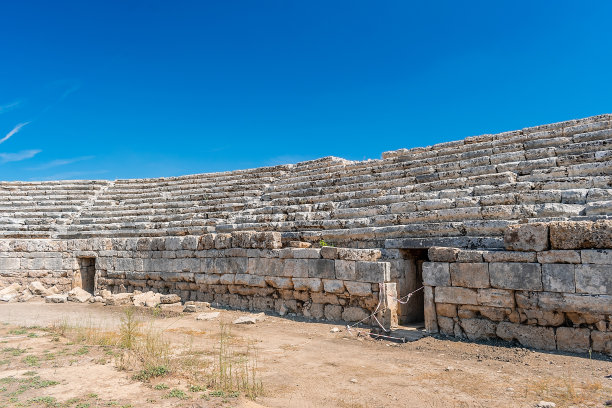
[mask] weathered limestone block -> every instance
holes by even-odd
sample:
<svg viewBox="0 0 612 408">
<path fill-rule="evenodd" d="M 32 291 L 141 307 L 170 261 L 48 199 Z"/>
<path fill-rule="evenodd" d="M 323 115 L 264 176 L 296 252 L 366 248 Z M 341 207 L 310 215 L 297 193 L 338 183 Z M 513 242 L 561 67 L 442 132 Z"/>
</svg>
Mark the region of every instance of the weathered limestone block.
<svg viewBox="0 0 612 408">
<path fill-rule="evenodd" d="M 45 302 L 48 303 L 64 303 L 67 301 L 68 295 L 62 294 L 55 294 L 53 295 L 49 295 L 45 297 Z"/>
<path fill-rule="evenodd" d="M 424 316 L 425 326 L 426 330 L 430 333 L 437 333 L 439 330 L 437 313 L 436 312 L 436 304 L 434 300 L 434 289 L 430 286 L 425 286 L 423 290 L 424 290 Z"/>
<path fill-rule="evenodd" d="M 339 294 L 344 293 L 345 288 L 344 284 L 342 280 L 328 279 L 322 279 L 324 290 L 325 292 Z"/>
<path fill-rule="evenodd" d="M 305 259 L 285 259 L 283 263 L 283 268 L 281 272 L 281 276 L 291 278 L 291 277 L 302 278 L 308 278 L 309 260 Z M 268 272 L 267 275 L 272 275 L 272 273 Z"/>
<path fill-rule="evenodd" d="M 214 259 L 215 266 L 213 270 L 217 273 L 222 274 L 232 273 L 237 274 L 242 274 L 247 273 L 248 268 L 249 264 L 249 259 L 245 257 L 231 257 L 229 258 L 218 258 Z"/>
<path fill-rule="evenodd" d="M 336 278 L 349 281 L 353 281 L 357 279 L 356 271 L 355 266 L 356 268 L 356 261 L 335 260 L 335 268 Z"/>
<path fill-rule="evenodd" d="M 370 283 L 366 282 L 344 281 L 344 285 L 351 296 L 363 297 L 372 295 L 372 288 Z"/>
<path fill-rule="evenodd" d="M 603 332 L 595 330 L 591 332 L 592 346 L 593 351 L 612 355 L 612 332 Z"/>
<path fill-rule="evenodd" d="M 296 290 L 305 290 L 315 292 L 320 292 L 322 289 L 322 283 L 321 279 L 313 278 L 292 278 L 295 291 Z"/>
<path fill-rule="evenodd" d="M 561 292 L 572 293 L 576 292 L 576 285 L 574 277 L 575 275 L 575 265 L 571 264 L 555 264 L 551 263 L 542 265 L 542 276 L 543 290 L 550 292 Z"/>
<path fill-rule="evenodd" d="M 232 248 L 232 235 L 228 233 L 216 233 L 214 239 L 214 248 L 217 249 L 225 249 Z"/>
<path fill-rule="evenodd" d="M 504 241 L 506 249 L 512 251 L 543 251 L 549 249 L 549 229 L 547 224 L 541 223 L 535 223 L 531 224 L 520 224 L 508 226 L 504 234 Z"/>
<path fill-rule="evenodd" d="M 612 271 L 612 249 L 596 249 L 594 250 L 582 250 L 581 255 L 582 263 L 587 264 L 596 264 L 607 265 Z"/>
<path fill-rule="evenodd" d="M 310 243 L 302 241 L 289 241 L 289 247 L 294 248 L 310 248 L 312 245 L 312 243 Z"/>
<path fill-rule="evenodd" d="M 342 298 L 342 303 L 341 300 L 335 295 L 330 293 L 316 292 L 311 292 L 310 297 L 313 303 L 330 304 L 338 305 L 339 304 L 344 303 Z"/>
<path fill-rule="evenodd" d="M 269 277 L 269 276 L 264 278 L 267 284 L 273 287 L 281 289 L 292 289 L 293 287 L 293 282 L 291 278 L 287 277 Z"/>
<path fill-rule="evenodd" d="M 220 275 L 216 274 L 196 274 L 195 277 L 195 283 L 202 285 L 214 285 L 219 284 L 220 280 Z"/>
<path fill-rule="evenodd" d="M 438 316 L 450 317 L 451 318 L 457 317 L 457 305 L 455 304 L 437 303 L 435 306 L 436 312 Z"/>
<path fill-rule="evenodd" d="M 450 268 L 448 263 L 438 262 L 424 262 L 422 267 L 423 281 L 424 285 L 435 286 L 451 286 Z"/>
<path fill-rule="evenodd" d="M 327 320 L 334 321 L 338 321 L 342 319 L 342 307 L 338 305 L 326 304 L 324 307 L 324 315 L 326 319 Z"/>
<path fill-rule="evenodd" d="M 14 258 L 10 257 L 12 258 L 0 258 L 0 270 L 18 270 L 20 267 L 20 259 L 18 258 Z"/>
<path fill-rule="evenodd" d="M 182 238 L 180 237 L 170 236 L 172 237 L 166 237 L 165 240 L 165 250 L 168 251 L 176 251 L 182 248 Z"/>
<path fill-rule="evenodd" d="M 456 248 L 446 247 L 431 247 L 428 251 L 428 257 L 430 261 L 435 262 L 456 262 L 458 255 L 460 251 Z"/>
<path fill-rule="evenodd" d="M 106 299 L 105 304 L 108 306 L 120 306 L 129 305 L 133 304 L 133 294 L 129 293 L 117 293 L 119 294 L 114 294 Z"/>
<path fill-rule="evenodd" d="M 600 220 L 595 222 L 585 221 L 562 221 L 550 223 L 550 235 L 551 247 L 554 249 L 579 249 L 602 248 L 612 248 L 612 220 Z"/>
<path fill-rule="evenodd" d="M 349 322 L 358 322 L 368 318 L 370 314 L 365 310 L 359 307 L 345 307 L 342 313 L 342 320 Z"/>
<path fill-rule="evenodd" d="M 568 351 L 579 353 L 586 353 L 590 347 L 590 330 L 585 328 L 580 328 L 560 327 L 556 329 L 557 350 Z"/>
<path fill-rule="evenodd" d="M 230 285 L 234 284 L 236 275 L 231 273 L 226 274 L 220 275 L 219 279 L 219 283 L 222 285 Z"/>
<path fill-rule="evenodd" d="M 251 248 L 268 249 L 276 249 L 282 247 L 281 238 L 281 233 L 279 232 L 265 231 L 267 232 L 258 232 L 254 234 L 251 238 Z"/>
<path fill-rule="evenodd" d="M 167 294 L 165 295 L 161 295 L 160 298 L 160 304 L 173 304 L 181 301 L 181 299 L 179 295 L 175 294 Z"/>
<path fill-rule="evenodd" d="M 497 307 L 504 308 L 515 308 L 515 302 L 514 293 L 512 290 L 496 289 L 478 289 L 477 294 L 477 300 L 478 304 L 485 306 Z"/>
<path fill-rule="evenodd" d="M 544 310 L 570 312 L 579 313 L 605 315 L 612 314 L 612 296 L 606 295 L 595 295 L 563 293 L 542 292 L 540 293 L 531 293 L 531 302 L 536 302 L 535 306 L 530 304 L 529 308 L 533 308 L 537 307 Z M 521 293 L 517 292 L 516 296 L 517 304 L 518 305 Z"/>
<path fill-rule="evenodd" d="M 497 324 L 487 319 L 483 319 L 473 318 L 471 319 L 460 319 L 459 323 L 465 334 L 469 340 L 473 340 L 486 339 L 492 338 L 496 336 L 496 330 Z"/>
<path fill-rule="evenodd" d="M 321 258 L 320 251 L 322 250 L 319 248 L 293 248 L 291 249 L 292 257 L 295 259 L 317 259 Z"/>
<path fill-rule="evenodd" d="M 612 264 L 605 265 L 587 264 L 575 265 L 576 293 L 582 293 L 593 294 L 612 295 Z"/>
<path fill-rule="evenodd" d="M 535 252 L 529 252 L 507 251 L 484 251 L 483 254 L 483 258 L 485 262 L 494 263 L 509 262 L 532 263 L 537 262 L 537 256 Z"/>
<path fill-rule="evenodd" d="M 232 247 L 239 248 L 251 248 L 252 243 L 252 239 L 256 233 L 255 231 L 236 231 L 231 233 L 232 241 Z"/>
<path fill-rule="evenodd" d="M 136 306 L 145 307 L 155 307 L 160 304 L 161 294 L 150 291 L 149 292 L 133 295 L 133 304 Z"/>
<path fill-rule="evenodd" d="M 320 254 L 322 258 L 327 259 L 335 259 L 351 261 L 374 261 L 378 260 L 381 256 L 381 251 L 374 249 L 361 249 L 341 248 L 331 247 L 327 246 L 320 249 Z"/>
<path fill-rule="evenodd" d="M 469 250 L 460 250 L 457 256 L 457 262 L 466 262 L 470 263 L 471 262 L 478 263 L 483 262 L 483 251 Z"/>
<path fill-rule="evenodd" d="M 536 324 L 540 326 L 562 326 L 565 322 L 565 314 L 561 312 L 541 310 L 537 309 L 518 309 L 519 314 L 526 320 L 527 324 Z"/>
<path fill-rule="evenodd" d="M 528 347 L 545 350 L 556 350 L 556 345 L 554 329 L 550 328 L 534 326 L 529 326 L 505 322 L 500 322 L 497 327 L 496 331 L 496 335 L 504 340 L 509 341 L 517 340 L 522 345 Z"/>
<path fill-rule="evenodd" d="M 542 291 L 541 265 L 536 263 L 490 263 L 489 270 L 491 286 L 496 288 L 522 290 L 529 290 Z"/>
<path fill-rule="evenodd" d="M 435 290 L 435 302 L 438 303 L 462 304 L 473 305 L 478 305 L 477 295 L 477 291 L 473 289 L 458 287 L 450 287 L 438 286 Z"/>
<path fill-rule="evenodd" d="M 450 270 L 451 282 L 453 286 L 458 286 L 472 288 L 486 288 L 490 287 L 489 274 L 488 268 L 489 264 L 487 263 L 452 263 L 450 266 Z"/>
<path fill-rule="evenodd" d="M 256 287 L 266 287 L 266 281 L 263 276 L 247 274 L 236 274 L 233 282 L 237 285 L 251 286 Z"/>
<path fill-rule="evenodd" d="M 378 262 L 356 261 L 355 268 L 356 280 L 362 282 L 378 283 L 383 282 L 388 282 L 390 279 L 390 263 L 386 262 Z"/>
<path fill-rule="evenodd" d="M 326 259 L 310 259 L 308 262 L 308 277 L 313 278 L 320 278 L 333 279 L 336 277 L 335 272 L 335 264 L 334 260 Z"/>
<path fill-rule="evenodd" d="M 576 264 L 581 263 L 581 257 L 579 251 L 569 250 L 549 250 L 551 251 L 537 252 L 537 261 L 542 264 L 549 263 L 556 264 L 554 263 L 560 264 L 564 263 L 571 264 Z"/>
<path fill-rule="evenodd" d="M 284 267 L 285 262 L 279 259 L 271 258 L 248 258 L 248 264 L 246 273 L 255 275 L 268 276 L 283 276 Z M 234 259 L 240 259 L 239 257 Z"/>
<path fill-rule="evenodd" d="M 75 287 L 75 288 L 68 292 L 68 296 L 67 300 L 73 302 L 84 303 L 88 301 L 92 296 L 91 294 L 79 287 Z"/>
<path fill-rule="evenodd" d="M 33 295 L 37 295 L 46 296 L 52 294 L 52 292 L 48 289 L 43 286 L 39 281 L 32 281 L 28 286 L 28 288 Z M 2 294 L 1 291 L 0 294 Z"/>
<path fill-rule="evenodd" d="M 214 256 L 237 257 L 248 257 L 249 250 L 242 248 L 227 248 L 220 250 L 215 250 L 215 252 L 219 254 Z M 266 254 L 275 252 L 276 250 L 265 251 L 259 251 L 260 254 Z M 268 257 L 278 257 L 276 256 L 265 256 Z M 212 252 L 211 250 L 207 252 Z"/>
<path fill-rule="evenodd" d="M 198 247 L 199 237 L 191 235 L 183 237 L 181 245 L 181 249 L 184 250 L 189 251 L 193 251 L 197 250 Z"/>
<path fill-rule="evenodd" d="M 438 316 L 436 326 L 439 327 L 439 331 L 441 334 L 453 336 L 455 335 L 455 329 L 454 331 L 455 324 L 454 320 L 455 319 L 442 316 Z"/>
<path fill-rule="evenodd" d="M 609 215 L 612 211 L 612 201 L 609 200 L 607 201 L 591 202 L 586 204 L 585 211 L 586 215 Z"/>
<path fill-rule="evenodd" d="M 477 314 L 485 318 L 495 322 L 508 321 L 514 310 L 509 308 L 504 308 L 484 306 L 477 306 L 461 305 L 461 311 L 465 311 L 465 309 L 473 308 L 477 309 Z M 459 316 L 463 318 L 466 318 L 466 316 Z"/>
<path fill-rule="evenodd" d="M 280 253 L 280 249 L 265 249 L 255 248 L 251 249 L 241 248 L 232 248 L 231 251 L 245 251 L 247 257 L 252 258 L 279 258 Z M 226 254 L 224 255 L 229 256 L 227 253 L 230 250 L 225 250 Z"/>
<path fill-rule="evenodd" d="M 215 248 L 215 238 L 217 234 L 211 233 L 209 234 L 205 234 L 201 236 L 198 245 L 197 249 L 200 250 L 210 250 Z"/>
<path fill-rule="evenodd" d="M 570 322 L 576 327 L 583 325 L 595 325 L 606 318 L 604 315 L 599 315 L 587 313 L 566 312 L 565 315 Z"/>
</svg>

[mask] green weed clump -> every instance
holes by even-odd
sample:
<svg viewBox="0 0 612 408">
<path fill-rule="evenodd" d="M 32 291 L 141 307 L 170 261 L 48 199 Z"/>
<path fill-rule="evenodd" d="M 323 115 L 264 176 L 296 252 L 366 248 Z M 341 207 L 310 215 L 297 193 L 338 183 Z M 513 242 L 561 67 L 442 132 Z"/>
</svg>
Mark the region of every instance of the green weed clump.
<svg viewBox="0 0 612 408">
<path fill-rule="evenodd" d="M 120 345 L 124 348 L 129 349 L 133 349 L 136 343 L 138 334 L 140 333 L 140 329 L 141 323 L 135 315 L 135 309 L 132 307 L 128 307 L 125 311 L 124 315 L 121 320 L 120 331 Z"/>
<path fill-rule="evenodd" d="M 162 398 L 176 398 L 185 400 L 190 398 L 184 391 L 174 388 L 176 389 L 173 389 L 166 395 Z"/>
<path fill-rule="evenodd" d="M 140 381 L 148 381 L 152 378 L 156 377 L 160 377 L 168 374 L 169 372 L 168 368 L 164 366 L 158 366 L 154 367 L 151 367 L 143 369 L 133 376 L 133 379 Z"/>
</svg>

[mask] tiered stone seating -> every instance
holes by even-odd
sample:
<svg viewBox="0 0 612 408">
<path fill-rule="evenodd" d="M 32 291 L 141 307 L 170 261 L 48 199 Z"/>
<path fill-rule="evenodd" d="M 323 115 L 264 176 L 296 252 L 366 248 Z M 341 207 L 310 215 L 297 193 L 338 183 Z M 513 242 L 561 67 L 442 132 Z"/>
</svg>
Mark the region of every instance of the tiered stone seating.
<svg viewBox="0 0 612 408">
<path fill-rule="evenodd" d="M 214 226 L 233 212 L 242 209 L 248 202 L 261 200 L 262 191 L 264 186 L 286 171 L 286 165 L 267 168 L 156 179 L 134 180 L 118 180 L 95 201 L 71 227 L 65 237 L 116 236 L 153 236 L 199 234 L 214 231 Z"/>
<path fill-rule="evenodd" d="M 422 148 L 404 149 L 384 153 L 382 159 L 355 162 L 331 157 L 284 166 L 167 178 L 136 180 L 119 180 L 112 182 L 91 200 L 74 198 L 64 207 L 39 203 L 36 207 L 42 217 L 33 217 L 32 207 L 16 198 L 4 207 L 7 212 L 25 211 L 27 222 L 6 224 L 5 230 L 26 231 L 38 223 L 38 231 L 64 224 L 68 229 L 60 237 L 185 235 L 243 230 L 281 231 L 286 239 L 323 240 L 342 246 L 383 246 L 385 240 L 402 238 L 404 247 L 438 245 L 493 247 L 502 245 L 501 237 L 505 227 L 516 223 L 563 219 L 575 220 L 605 218 L 612 214 L 612 114 L 491 135 L 483 135 Z M 39 185 L 42 192 L 49 185 L 48 196 L 61 193 L 53 191 L 53 183 Z M 78 217 L 63 216 L 72 211 Z"/>
<path fill-rule="evenodd" d="M 101 181 L 55 181 L 51 182 L 0 182 L 0 238 L 15 238 L 19 237 L 32 238 L 47 238 L 54 237 L 58 232 L 65 231 L 67 227 L 80 212 L 85 205 L 89 204 L 94 200 L 97 193 L 109 183 Z"/>
<path fill-rule="evenodd" d="M 266 192 L 271 199 L 269 207 L 243 210 L 239 215 L 229 218 L 235 223 L 216 226 L 218 230 L 227 231 L 238 229 L 263 229 L 285 231 L 303 231 L 302 238 L 315 240 L 320 238 L 345 245 L 351 240 L 379 240 L 396 237 L 500 237 L 506 225 L 526 220 L 574 219 L 604 217 L 610 214 L 610 177 L 612 170 L 610 147 L 612 133 L 609 114 L 596 117 L 493 135 L 486 135 L 429 147 L 385 153 L 383 160 L 341 164 L 324 172 L 292 172 L 282 180 L 270 186 Z M 285 214 L 278 219 L 274 214 Z"/>
</svg>

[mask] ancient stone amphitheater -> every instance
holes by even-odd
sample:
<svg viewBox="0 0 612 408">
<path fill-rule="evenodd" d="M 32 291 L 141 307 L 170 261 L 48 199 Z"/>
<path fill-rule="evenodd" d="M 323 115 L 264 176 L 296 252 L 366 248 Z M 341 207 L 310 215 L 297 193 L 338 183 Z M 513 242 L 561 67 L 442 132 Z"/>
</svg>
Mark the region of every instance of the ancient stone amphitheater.
<svg viewBox="0 0 612 408">
<path fill-rule="evenodd" d="M 489 135 L 483 135 L 431 146 L 383 153 L 381 160 L 353 161 L 330 157 L 290 165 L 158 179 L 102 181 L 0 182 L 0 288 L 15 283 L 25 286 L 34 281 L 66 291 L 78 286 L 94 294 L 145 291 L 178 294 L 183 301 L 207 301 L 238 308 L 300 314 L 308 317 L 382 324 L 386 329 L 397 324 L 424 320 L 428 331 L 474 339 L 499 338 L 538 348 L 612 353 L 612 114 Z"/>
</svg>

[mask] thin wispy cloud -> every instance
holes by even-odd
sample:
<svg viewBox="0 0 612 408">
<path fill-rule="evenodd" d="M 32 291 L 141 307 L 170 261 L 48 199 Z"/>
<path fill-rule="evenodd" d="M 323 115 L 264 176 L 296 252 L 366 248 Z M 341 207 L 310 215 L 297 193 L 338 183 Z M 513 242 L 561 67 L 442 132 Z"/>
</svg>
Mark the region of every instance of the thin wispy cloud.
<svg viewBox="0 0 612 408">
<path fill-rule="evenodd" d="M 32 158 L 43 150 L 25 150 L 15 153 L 0 153 L 0 163 L 16 162 L 26 160 Z"/>
<path fill-rule="evenodd" d="M 22 128 L 30 123 L 31 122 L 24 122 L 17 125 L 8 133 L 1 139 L 0 140 L 0 144 L 4 143 L 6 141 L 19 132 Z"/>
<path fill-rule="evenodd" d="M 29 168 L 27 169 L 34 171 L 46 170 L 57 167 L 72 164 L 74 163 L 92 159 L 96 156 L 84 156 L 80 157 L 66 159 L 59 159 L 48 162 L 35 167 Z"/>
<path fill-rule="evenodd" d="M 45 113 L 63 101 L 71 94 L 77 91 L 81 88 L 81 82 L 78 80 L 60 80 L 52 83 L 48 86 L 50 89 L 57 90 L 61 90 L 60 96 L 55 100 L 44 108 L 43 107 L 42 113 Z"/>
<path fill-rule="evenodd" d="M 0 106 L 0 114 L 2 114 L 19 107 L 23 102 L 20 100 L 7 104 L 1 105 Z"/>
</svg>

